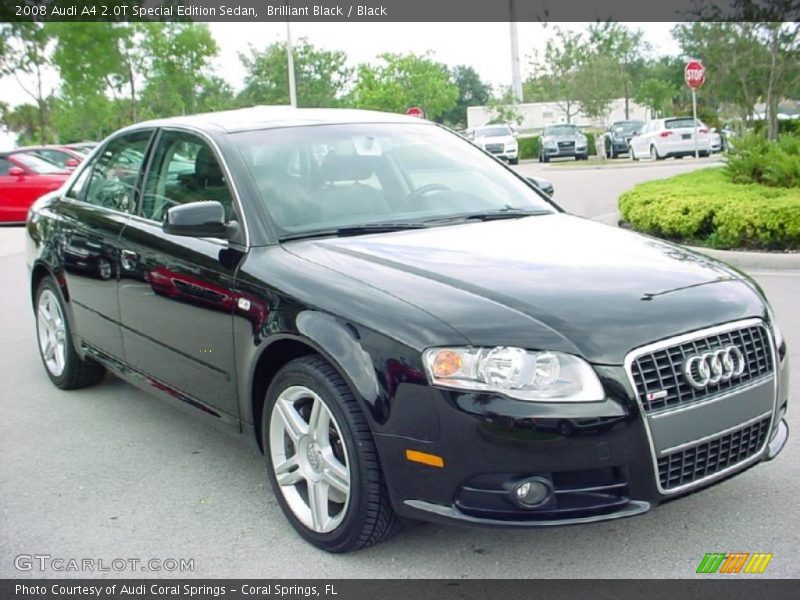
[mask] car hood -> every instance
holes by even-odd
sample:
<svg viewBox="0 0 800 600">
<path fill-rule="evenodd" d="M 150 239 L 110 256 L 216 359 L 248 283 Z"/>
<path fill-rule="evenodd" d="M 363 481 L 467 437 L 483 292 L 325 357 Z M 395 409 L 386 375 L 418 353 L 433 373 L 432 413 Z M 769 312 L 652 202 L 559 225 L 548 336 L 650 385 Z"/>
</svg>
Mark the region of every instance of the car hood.
<svg viewBox="0 0 800 600">
<path fill-rule="evenodd" d="M 474 345 L 508 345 L 578 353 L 596 364 L 621 364 L 629 350 L 650 342 L 724 322 L 764 314 L 764 304 L 753 285 L 727 266 L 671 244 L 562 213 L 511 220 L 484 222 L 363 236 L 292 242 L 284 246 L 289 252 L 399 297 L 449 324 Z"/>
</svg>

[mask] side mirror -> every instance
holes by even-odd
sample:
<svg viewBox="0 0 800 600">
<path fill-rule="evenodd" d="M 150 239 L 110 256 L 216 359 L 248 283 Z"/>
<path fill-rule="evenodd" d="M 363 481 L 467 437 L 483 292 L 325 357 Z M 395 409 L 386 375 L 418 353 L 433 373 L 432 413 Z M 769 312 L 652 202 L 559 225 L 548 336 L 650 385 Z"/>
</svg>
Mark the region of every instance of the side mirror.
<svg viewBox="0 0 800 600">
<path fill-rule="evenodd" d="M 167 211 L 162 226 L 163 231 L 169 234 L 192 237 L 211 237 L 226 238 L 228 230 L 228 225 L 225 220 L 225 211 L 221 203 L 214 201 L 199 201 L 172 207 Z"/>
<path fill-rule="evenodd" d="M 80 163 L 79 159 L 74 158 L 70 158 L 66 160 L 65 166 L 69 169 L 73 169 L 77 167 Z"/>
<path fill-rule="evenodd" d="M 20 179 L 24 178 L 26 174 L 25 170 L 19 167 L 11 167 L 7 172 L 8 176 L 12 177 L 16 177 Z"/>
</svg>

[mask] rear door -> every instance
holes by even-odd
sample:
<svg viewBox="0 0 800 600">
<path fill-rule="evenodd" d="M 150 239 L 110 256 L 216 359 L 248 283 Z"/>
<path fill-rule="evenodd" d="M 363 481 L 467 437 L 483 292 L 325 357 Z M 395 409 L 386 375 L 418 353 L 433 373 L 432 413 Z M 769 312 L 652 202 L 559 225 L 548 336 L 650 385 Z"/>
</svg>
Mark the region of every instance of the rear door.
<svg viewBox="0 0 800 600">
<path fill-rule="evenodd" d="M 225 414 L 238 419 L 233 348 L 233 315 L 238 299 L 232 288 L 238 260 L 243 254 L 229 248 L 228 242 L 218 239 L 205 239 L 168 235 L 160 227 L 166 211 L 171 207 L 190 202 L 216 200 L 225 206 L 228 217 L 235 219 L 233 196 L 218 155 L 204 139 L 193 133 L 179 130 L 163 130 L 159 135 L 145 180 L 141 202 L 137 214 L 124 229 L 121 240 L 122 260 L 119 300 L 127 362 L 147 377 L 152 384 L 173 396 L 221 417 Z"/>
<path fill-rule="evenodd" d="M 140 182 L 141 169 L 154 130 L 142 130 L 113 138 L 82 172 L 60 201 L 59 208 L 61 233 L 57 251 L 63 268 L 73 314 L 72 324 L 75 335 L 90 346 L 118 359 L 124 359 L 117 292 L 120 263 L 119 236 L 135 205 Z"/>
</svg>

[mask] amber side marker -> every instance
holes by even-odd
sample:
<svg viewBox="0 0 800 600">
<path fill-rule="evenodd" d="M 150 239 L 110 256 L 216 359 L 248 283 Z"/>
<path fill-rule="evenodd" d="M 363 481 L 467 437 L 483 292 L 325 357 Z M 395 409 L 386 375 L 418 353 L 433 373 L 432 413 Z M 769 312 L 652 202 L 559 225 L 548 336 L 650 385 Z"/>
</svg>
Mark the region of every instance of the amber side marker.
<svg viewBox="0 0 800 600">
<path fill-rule="evenodd" d="M 406 458 L 410 461 L 416 462 L 440 468 L 444 468 L 444 461 L 442 457 L 435 455 L 408 449 L 406 451 Z"/>
</svg>

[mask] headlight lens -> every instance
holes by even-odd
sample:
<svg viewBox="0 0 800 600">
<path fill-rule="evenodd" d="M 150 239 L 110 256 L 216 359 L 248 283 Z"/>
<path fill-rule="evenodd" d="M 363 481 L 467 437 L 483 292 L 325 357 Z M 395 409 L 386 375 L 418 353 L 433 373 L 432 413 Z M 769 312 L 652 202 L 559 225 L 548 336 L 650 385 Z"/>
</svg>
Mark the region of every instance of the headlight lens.
<svg viewBox="0 0 800 600">
<path fill-rule="evenodd" d="M 579 402 L 602 401 L 604 397 L 603 387 L 591 366 L 585 361 L 573 355 L 558 352 L 532 351 L 511 347 L 479 348 L 461 348 L 432 348 L 424 351 L 423 360 L 429 380 L 434 384 L 446 387 L 469 390 L 501 393 L 520 400 L 555 402 Z"/>
</svg>

